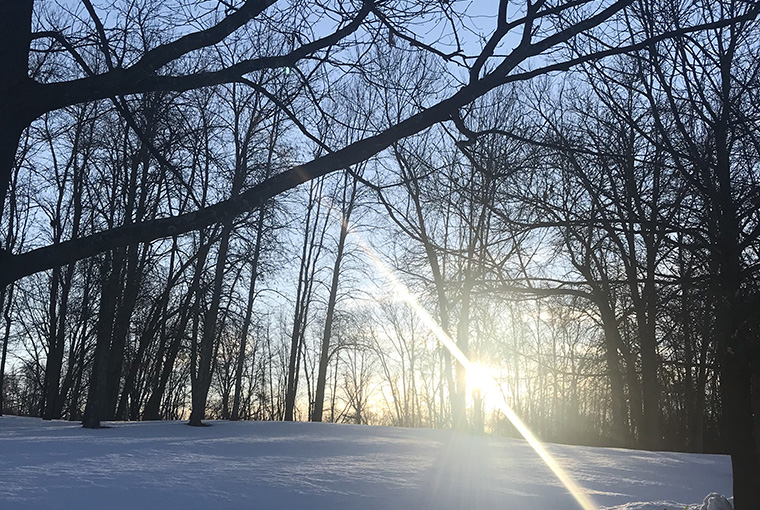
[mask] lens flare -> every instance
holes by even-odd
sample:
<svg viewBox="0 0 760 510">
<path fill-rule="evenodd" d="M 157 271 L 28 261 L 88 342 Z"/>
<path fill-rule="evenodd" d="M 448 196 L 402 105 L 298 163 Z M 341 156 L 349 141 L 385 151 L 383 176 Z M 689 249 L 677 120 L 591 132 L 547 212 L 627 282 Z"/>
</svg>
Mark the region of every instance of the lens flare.
<svg viewBox="0 0 760 510">
<path fill-rule="evenodd" d="M 454 358 L 466 368 L 468 375 L 471 371 L 476 375 L 481 391 L 500 387 L 488 370 L 472 363 L 456 344 L 412 294 L 409 290 L 395 275 L 367 243 L 357 236 L 356 240 L 361 248 L 370 258 L 378 270 L 392 287 L 395 295 L 413 309 L 420 319 L 434 334 L 440 343 L 446 347 Z M 584 510 L 597 510 L 597 506 L 593 503 L 586 491 L 562 468 L 507 403 L 505 395 L 502 391 L 491 392 L 493 398 L 497 399 L 496 408 L 501 410 L 539 456 L 566 488 Z"/>
</svg>

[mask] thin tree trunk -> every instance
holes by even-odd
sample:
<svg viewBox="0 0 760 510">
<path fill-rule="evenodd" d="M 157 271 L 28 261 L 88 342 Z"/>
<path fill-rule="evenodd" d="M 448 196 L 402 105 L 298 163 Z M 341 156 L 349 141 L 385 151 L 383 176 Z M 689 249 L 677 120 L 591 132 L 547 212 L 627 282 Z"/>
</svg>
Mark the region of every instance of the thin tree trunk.
<svg viewBox="0 0 760 510">
<path fill-rule="evenodd" d="M 64 392 L 60 391 L 60 379 L 63 365 L 66 321 L 68 314 L 68 308 L 70 292 L 72 286 L 76 263 L 72 263 L 67 268 L 61 287 L 60 304 L 58 312 L 57 325 L 50 333 L 55 335 L 55 341 L 50 343 L 48 361 L 46 365 L 46 401 L 43 419 L 60 419 L 62 407 L 62 399 L 66 397 Z M 55 271 L 53 277 L 56 278 Z"/>
<path fill-rule="evenodd" d="M 314 271 L 321 249 L 326 228 L 327 216 L 325 220 L 325 225 L 322 230 L 322 238 L 317 242 L 316 237 L 320 218 L 321 202 L 317 197 L 321 196 L 321 190 L 324 182 L 321 178 L 318 183 L 311 185 L 308 210 L 306 217 L 298 285 L 296 296 L 296 304 L 293 327 L 291 338 L 285 398 L 285 408 L 284 421 L 290 421 L 294 420 L 300 365 L 301 352 L 303 344 L 303 339 L 311 296 L 311 291 L 314 280 Z"/>
<path fill-rule="evenodd" d="M 5 325 L 3 335 L 2 353 L 0 357 L 0 416 L 2 416 L 4 408 L 4 379 L 11 325 L 11 307 L 13 296 L 14 284 L 11 284 L 0 292 L 0 305 L 4 305 L 3 314 Z"/>
<path fill-rule="evenodd" d="M 48 306 L 48 326 L 47 337 L 48 345 L 43 388 L 44 393 L 40 413 L 44 420 L 49 420 L 53 418 L 53 413 L 59 390 L 61 368 L 63 356 L 63 346 L 58 347 L 58 340 L 57 327 L 58 329 L 57 309 L 59 288 L 61 276 L 61 267 L 58 266 L 52 270 Z"/>
<path fill-rule="evenodd" d="M 210 305 L 205 317 L 199 352 L 197 372 L 196 376 L 193 380 L 192 391 L 192 409 L 188 425 L 193 426 L 203 426 L 202 421 L 205 417 L 207 399 L 212 379 L 213 361 L 217 336 L 219 310 L 222 294 L 226 260 L 232 228 L 232 224 L 229 222 L 224 225 L 217 254 L 213 287 Z"/>
<path fill-rule="evenodd" d="M 341 268 L 346 240 L 349 230 L 349 223 L 355 202 L 357 186 L 355 178 L 351 188 L 349 201 L 346 205 L 346 190 L 349 184 L 344 181 L 343 194 L 344 209 L 336 256 L 329 293 L 325 324 L 321 346 L 314 405 L 311 421 L 318 422 L 322 421 L 327 373 L 330 354 L 330 344 Z M 348 172 L 346 172 L 345 179 L 349 178 Z"/>
<path fill-rule="evenodd" d="M 173 263 L 174 253 L 172 253 L 169 272 L 170 277 L 166 287 L 152 311 L 151 318 L 141 335 L 138 344 L 138 348 L 131 363 L 125 379 L 123 388 L 116 413 L 117 419 L 125 419 L 127 416 L 127 411 L 129 398 L 133 393 L 139 370 L 144 363 L 143 359 L 148 347 L 161 327 L 161 322 L 166 322 L 169 318 L 166 314 L 170 291 L 172 287 L 171 283 L 173 268 Z"/>
<path fill-rule="evenodd" d="M 142 268 L 144 260 L 140 261 L 138 245 L 128 246 L 123 281 L 124 291 L 118 303 L 118 308 L 115 316 L 108 362 L 108 376 L 106 393 L 105 416 L 109 419 L 116 419 L 116 412 L 125 358 L 125 351 L 132 315 L 134 311 L 142 279 Z M 144 258 L 147 253 L 147 249 L 143 253 Z"/>
<path fill-rule="evenodd" d="M 125 350 L 132 317 L 143 278 L 143 271 L 149 251 L 146 245 L 140 254 L 140 244 L 133 244 L 127 247 L 124 263 L 123 286 L 124 290 L 115 317 L 112 335 L 111 348 L 109 352 L 106 412 L 109 419 L 115 419 L 125 358 Z M 130 167 L 129 182 L 126 199 L 125 224 L 129 225 L 145 216 L 145 207 L 148 187 L 146 183 L 150 166 L 150 153 L 144 140 Z M 151 122 L 155 117 L 148 106 L 146 122 Z M 132 388 L 125 388 L 125 392 L 130 392 Z"/>
<path fill-rule="evenodd" d="M 242 388 L 242 380 L 248 336 L 252 320 L 257 277 L 258 275 L 258 264 L 260 256 L 263 239 L 265 215 L 266 211 L 263 205 L 259 210 L 256 226 L 256 242 L 251 263 L 251 277 L 247 304 L 241 336 L 240 348 L 236 362 L 236 368 L 234 392 L 232 411 L 230 419 L 234 421 L 239 419 L 240 415 L 240 407 Z"/>
</svg>

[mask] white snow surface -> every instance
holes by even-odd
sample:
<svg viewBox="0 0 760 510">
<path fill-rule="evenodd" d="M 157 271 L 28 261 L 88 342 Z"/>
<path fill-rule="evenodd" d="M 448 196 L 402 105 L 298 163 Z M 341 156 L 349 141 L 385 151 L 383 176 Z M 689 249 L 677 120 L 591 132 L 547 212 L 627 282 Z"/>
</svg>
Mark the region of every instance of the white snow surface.
<svg viewBox="0 0 760 510">
<path fill-rule="evenodd" d="M 0 418 L 0 509 L 207 509 L 337 509 L 450 510 L 469 509 L 576 510 L 581 508 L 525 441 L 498 437 L 469 436 L 449 431 L 309 423 L 212 421 L 208 428 L 189 427 L 183 422 L 113 422 L 108 429 L 86 430 L 79 423 L 7 416 Z M 549 444 L 547 449 L 590 495 L 599 508 L 625 510 L 724 510 L 718 494 L 705 498 L 708 493 L 732 494 L 731 460 L 725 456 L 642 451 Z"/>
</svg>

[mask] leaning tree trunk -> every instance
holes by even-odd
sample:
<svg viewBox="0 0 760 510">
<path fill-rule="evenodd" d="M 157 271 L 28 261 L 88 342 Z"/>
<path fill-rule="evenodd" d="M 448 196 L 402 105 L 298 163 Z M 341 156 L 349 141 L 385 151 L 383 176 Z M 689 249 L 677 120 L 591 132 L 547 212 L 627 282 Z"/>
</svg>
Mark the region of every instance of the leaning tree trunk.
<svg viewBox="0 0 760 510">
<path fill-rule="evenodd" d="M 311 293 L 315 275 L 315 267 L 320 255 L 323 240 L 326 230 L 326 223 L 329 215 L 325 215 L 325 222 L 322 229 L 320 240 L 316 239 L 319 226 L 321 203 L 316 197 L 320 196 L 324 180 L 320 180 L 317 185 L 311 185 L 309 203 L 306 217 L 298 285 L 296 296 L 296 304 L 290 348 L 286 387 L 284 421 L 293 421 L 295 417 L 296 400 L 298 387 L 301 353 L 303 346 L 303 339 L 309 307 L 311 300 Z"/>
<path fill-rule="evenodd" d="M 112 332 L 112 339 L 108 362 L 108 375 L 106 387 L 106 401 L 104 409 L 104 416 L 108 419 L 117 419 L 116 412 L 125 358 L 125 352 L 131 319 L 135 308 L 142 278 L 142 266 L 144 262 L 139 260 L 139 248 L 136 244 L 128 247 L 123 280 L 124 291 L 118 304 L 118 309 L 115 314 Z"/>
<path fill-rule="evenodd" d="M 137 350 L 131 362 L 124 381 L 124 385 L 115 415 L 117 419 L 121 420 L 128 419 L 137 419 L 136 413 L 128 413 L 128 408 L 134 407 L 134 401 L 130 407 L 130 395 L 133 399 L 136 393 L 136 389 L 139 370 L 148 363 L 144 360 L 145 353 L 161 327 L 161 322 L 168 320 L 166 312 L 169 296 L 172 286 L 170 282 L 167 282 L 167 286 L 151 311 L 148 323 L 140 336 Z M 171 279 L 173 260 L 170 264 L 169 274 Z"/>
<path fill-rule="evenodd" d="M 357 186 L 356 180 L 354 178 L 348 204 L 345 204 L 347 183 L 344 182 L 343 200 L 345 209 L 341 224 L 336 257 L 334 264 L 322 341 L 315 394 L 314 408 L 312 412 L 311 421 L 322 422 L 327 372 L 329 360 L 330 343 L 341 268 L 346 240 L 349 230 L 348 226 L 355 202 Z M 346 179 L 348 179 L 348 173 L 346 173 Z"/>
<path fill-rule="evenodd" d="M 241 337 L 240 348 L 236 362 L 236 368 L 233 405 L 230 419 L 234 421 L 239 419 L 240 413 L 240 406 L 242 390 L 242 380 L 248 336 L 253 314 L 253 307 L 255 295 L 258 272 L 258 266 L 262 245 L 262 238 L 264 231 L 264 221 L 266 214 L 266 209 L 262 206 L 259 210 L 256 227 L 256 242 L 251 263 L 251 276 L 248 299 Z"/>
<path fill-rule="evenodd" d="M 46 390 L 43 418 L 47 420 L 60 418 L 61 401 L 66 396 L 60 390 L 60 381 L 63 365 L 66 321 L 68 314 L 68 308 L 69 296 L 72 285 L 76 262 L 68 265 L 61 287 L 60 304 L 57 314 L 51 313 L 50 343 L 48 353 L 48 360 L 46 364 L 45 390 Z M 55 310 L 58 291 L 51 291 L 51 312 Z M 53 271 L 53 280 L 59 278 L 60 267 Z M 58 286 L 54 283 L 54 289 Z"/>
<path fill-rule="evenodd" d="M 194 426 L 203 426 L 202 421 L 205 417 L 205 412 L 208 394 L 211 385 L 214 351 L 214 347 L 217 340 L 218 314 L 221 300 L 225 265 L 233 223 L 229 222 L 224 225 L 218 250 L 212 296 L 210 306 L 205 318 L 200 346 L 197 373 L 193 379 L 192 392 L 192 409 L 188 425 Z"/>
</svg>

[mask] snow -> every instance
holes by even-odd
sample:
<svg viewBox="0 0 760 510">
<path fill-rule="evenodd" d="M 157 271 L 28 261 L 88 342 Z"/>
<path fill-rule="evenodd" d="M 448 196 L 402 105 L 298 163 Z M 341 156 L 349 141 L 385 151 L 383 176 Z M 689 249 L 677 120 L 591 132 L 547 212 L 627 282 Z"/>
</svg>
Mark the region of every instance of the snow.
<svg viewBox="0 0 760 510">
<path fill-rule="evenodd" d="M 702 504 L 685 505 L 681 503 L 677 503 L 670 501 L 665 501 L 642 503 L 631 503 L 614 507 L 617 510 L 733 510 L 733 506 L 729 499 L 722 495 L 716 493 L 712 493 L 705 497 Z"/>
<path fill-rule="evenodd" d="M 524 441 L 505 438 L 469 436 L 449 431 L 309 423 L 253 422 L 212 422 L 212 427 L 194 428 L 179 422 L 151 422 L 111 423 L 109 428 L 88 431 L 76 423 L 6 416 L 0 418 L 0 509 L 147 509 L 285 508 L 334 509 L 401 509 L 424 510 L 483 509 L 578 510 L 578 504 Z M 553 445 L 546 447 L 603 509 L 629 510 L 729 510 L 717 493 L 731 494 L 731 467 L 729 457 L 719 456 Z"/>
</svg>

